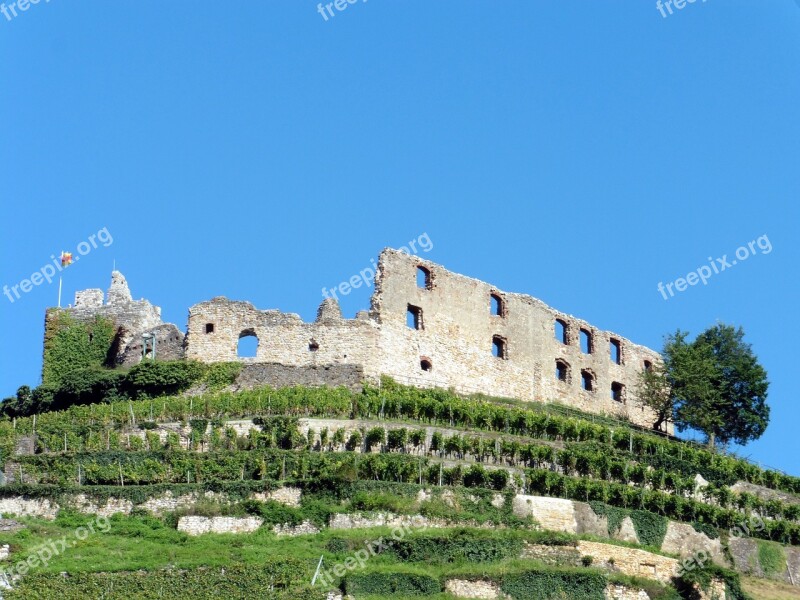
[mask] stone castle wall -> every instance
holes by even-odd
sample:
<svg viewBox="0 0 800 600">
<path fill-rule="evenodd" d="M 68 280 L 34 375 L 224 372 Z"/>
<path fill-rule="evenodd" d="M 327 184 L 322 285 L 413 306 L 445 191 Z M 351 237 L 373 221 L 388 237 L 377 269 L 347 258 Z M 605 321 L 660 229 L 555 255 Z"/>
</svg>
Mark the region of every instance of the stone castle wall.
<svg viewBox="0 0 800 600">
<path fill-rule="evenodd" d="M 88 290 L 77 293 L 75 307 L 66 309 L 79 320 L 99 315 L 111 318 L 118 326 L 116 363 L 130 366 L 142 359 L 142 332 L 157 333 L 159 357 L 166 359 L 186 358 L 207 362 L 243 360 L 251 370 L 251 383 L 342 385 L 354 388 L 353 376 L 376 382 L 382 374 L 413 386 L 451 388 L 463 393 L 477 393 L 543 402 L 558 402 L 589 412 L 624 417 L 641 426 L 651 426 L 655 416 L 636 400 L 637 375 L 647 366 L 660 360 L 658 353 L 576 318 L 557 311 L 529 295 L 505 292 L 485 282 L 447 271 L 442 266 L 387 248 L 380 255 L 370 310 L 359 312 L 355 319 L 343 318 L 335 297 L 322 302 L 315 322 L 305 323 L 297 314 L 258 309 L 250 303 L 217 297 L 190 307 L 186 339 L 175 326 L 161 323 L 160 309 L 145 300 L 133 301 L 123 276 L 115 271 L 105 305 L 100 290 Z M 238 358 L 239 340 L 252 336 L 259 340 L 254 358 Z M 582 330 L 591 338 L 591 352 L 583 352 L 580 342 Z M 562 340 L 557 323 L 565 326 Z M 618 350 L 618 360 L 612 351 L 612 343 Z"/>
<path fill-rule="evenodd" d="M 173 325 L 163 323 L 161 317 L 161 308 L 144 299 L 133 300 L 125 277 L 119 271 L 114 271 L 105 303 L 102 290 L 96 289 L 76 291 L 74 305 L 64 308 L 52 308 L 47 311 L 45 319 L 45 330 L 48 331 L 53 321 L 61 313 L 65 313 L 78 322 L 89 322 L 98 317 L 107 319 L 114 323 L 116 329 L 113 350 L 115 365 L 131 366 L 142 360 L 142 334 L 147 333 L 155 333 L 157 337 L 157 352 L 159 357 L 169 361 L 183 358 L 184 334 Z"/>
<path fill-rule="evenodd" d="M 647 363 L 654 364 L 661 359 L 656 352 L 558 311 L 527 295 L 504 292 L 487 283 L 451 272 L 438 265 L 388 248 L 380 256 L 370 312 L 360 312 L 355 319 L 344 319 L 334 298 L 324 300 L 315 323 L 305 323 L 298 315 L 272 310 L 257 310 L 252 304 L 219 297 L 190 308 L 186 348 L 187 358 L 208 362 L 237 360 L 237 346 L 241 337 L 256 336 L 259 340 L 256 358 L 241 359 L 249 363 L 278 363 L 306 367 L 322 365 L 358 365 L 371 381 L 387 374 L 402 383 L 423 387 L 451 388 L 464 393 L 481 393 L 542 402 L 557 401 L 586 411 L 624 417 L 646 427 L 655 420 L 652 413 L 637 402 L 635 392 L 637 377 Z M 592 352 L 582 353 L 579 341 L 581 329 L 591 336 Z M 566 343 L 556 338 L 556 320 L 564 323 Z M 418 327 L 408 326 L 409 309 L 417 312 Z M 503 346 L 503 357 L 493 355 L 493 344 L 498 339 Z M 499 315 L 491 314 L 492 295 L 500 301 Z M 418 285 L 418 269 L 424 269 L 428 284 Z M 611 341 L 619 347 L 619 361 L 612 360 Z M 593 391 L 583 390 L 583 375 L 591 379 Z M 563 380 L 556 377 L 556 361 L 561 363 Z"/>
<path fill-rule="evenodd" d="M 633 343 L 619 335 L 598 329 L 586 322 L 552 309 L 539 300 L 523 294 L 507 293 L 487 283 L 448 271 L 438 265 L 388 249 L 381 254 L 372 311 L 378 315 L 381 331 L 381 349 L 367 371 L 390 375 L 400 381 L 420 385 L 428 385 L 543 402 L 555 400 L 589 412 L 626 416 L 636 423 L 647 426 L 654 421 L 653 415 L 635 401 L 636 378 L 647 362 L 654 364 L 661 359 L 656 352 Z M 405 324 L 409 305 L 421 308 L 422 330 L 411 329 Z M 579 337 L 581 328 L 591 334 L 593 351 L 587 355 L 580 350 Z M 430 289 L 416 285 L 419 266 L 430 271 Z M 491 353 L 495 335 L 503 339 L 506 356 L 498 359 Z M 557 339 L 555 326 L 557 318 L 566 324 L 567 344 Z M 582 370 L 590 373 L 594 382 L 594 392 L 582 390 Z M 611 360 L 610 340 L 616 340 L 621 350 L 620 365 Z M 566 368 L 566 382 L 556 378 L 556 360 L 561 360 Z M 492 294 L 501 299 L 500 315 L 493 315 L 490 310 Z M 614 383 L 622 384 L 621 401 L 612 399 L 611 390 Z M 423 356 L 430 360 L 433 369 L 424 372 L 420 366 Z"/>
</svg>

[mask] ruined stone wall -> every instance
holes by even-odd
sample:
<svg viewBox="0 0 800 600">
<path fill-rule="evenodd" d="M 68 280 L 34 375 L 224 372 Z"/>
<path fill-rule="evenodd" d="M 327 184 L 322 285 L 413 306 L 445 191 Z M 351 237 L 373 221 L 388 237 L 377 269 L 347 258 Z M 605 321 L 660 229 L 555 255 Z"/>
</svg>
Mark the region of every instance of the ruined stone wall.
<svg viewBox="0 0 800 600">
<path fill-rule="evenodd" d="M 277 363 L 299 366 L 311 366 L 345 364 L 366 365 L 377 350 L 378 331 L 375 321 L 362 314 L 359 319 L 342 319 L 337 303 L 331 300 L 324 302 L 317 319 L 314 323 L 305 323 L 298 315 L 272 310 L 259 310 L 249 303 L 218 297 L 210 301 L 197 304 L 190 309 L 187 335 L 186 358 L 208 362 L 243 360 L 247 363 Z M 238 359 L 237 350 L 240 338 L 254 335 L 259 339 L 256 358 Z"/>
<path fill-rule="evenodd" d="M 660 358 L 657 353 L 611 332 L 600 330 L 586 322 L 557 311 L 531 296 L 508 293 L 476 279 L 449 272 L 440 266 L 394 250 L 386 250 L 381 254 L 372 309 L 380 320 L 380 353 L 368 366 L 368 372 L 388 374 L 400 381 L 416 385 L 427 385 L 546 402 L 555 400 L 586 411 L 627 417 L 637 424 L 648 426 L 654 421 L 652 413 L 637 403 L 635 395 L 636 380 L 646 361 L 654 365 Z M 406 325 L 409 305 L 421 309 L 422 329 L 416 330 Z M 593 349 L 589 355 L 580 350 L 579 335 L 581 328 L 591 333 Z M 430 290 L 417 284 L 417 269 L 421 266 L 430 273 Z M 493 357 L 493 339 L 496 335 L 504 340 L 506 357 Z M 591 393 L 582 389 L 581 371 L 591 372 L 595 389 Z M 566 324 L 567 344 L 557 340 L 555 326 L 557 318 Z M 567 381 L 561 381 L 556 378 L 556 359 L 564 360 L 567 370 Z M 610 350 L 610 340 L 616 340 L 621 350 L 620 364 L 614 363 Z M 498 296 L 502 306 L 499 316 L 491 314 L 491 294 Z M 612 383 L 622 384 L 622 401 L 612 399 Z M 432 368 L 427 372 L 420 367 L 423 359 L 430 361 Z"/>
<path fill-rule="evenodd" d="M 98 316 L 112 321 L 117 328 L 116 336 L 112 352 L 117 364 L 133 365 L 141 360 L 141 334 L 161 328 L 163 333 L 159 341 L 166 356 L 173 359 L 182 358 L 183 336 L 173 325 L 169 325 L 169 331 L 163 326 L 160 307 L 155 306 L 145 299 L 133 300 L 125 277 L 119 271 L 114 271 L 106 302 L 103 304 L 103 292 L 98 289 L 76 291 L 74 305 L 65 308 L 48 310 L 45 319 L 45 331 L 49 330 L 49 323 L 61 312 L 67 313 L 76 321 L 86 323 Z"/>
<path fill-rule="evenodd" d="M 298 315 L 272 310 L 257 310 L 252 304 L 218 297 L 190 308 L 185 357 L 207 362 L 236 361 L 239 339 L 254 335 L 259 339 L 256 358 L 241 359 L 248 363 L 274 363 L 304 367 L 348 364 L 361 366 L 367 379 L 374 380 L 387 374 L 400 382 L 421 387 L 453 388 L 463 393 L 482 393 L 543 402 L 557 401 L 584 411 L 627 418 L 639 425 L 650 426 L 655 419 L 651 411 L 637 402 L 635 391 L 639 371 L 661 359 L 657 353 L 613 333 L 597 329 L 586 322 L 557 311 L 531 296 L 504 292 L 487 283 L 448 271 L 440 266 L 388 248 L 381 253 L 370 312 L 360 312 L 355 319 L 343 319 L 335 299 L 324 300 L 314 323 L 305 323 Z M 578 340 L 582 329 L 592 337 L 592 352 L 583 353 Z M 566 325 L 566 343 L 556 338 L 556 320 Z M 500 338 L 504 347 L 503 357 L 493 356 L 493 341 Z M 428 272 L 428 285 L 418 286 L 418 270 L 420 266 Z M 419 313 L 417 329 L 408 325 L 409 308 Z M 501 301 L 500 315 L 491 314 L 492 295 Z M 593 391 L 583 390 L 582 372 L 591 378 Z M 621 350 L 618 363 L 612 358 L 611 341 Z M 565 380 L 556 377 L 556 361 L 562 362 Z"/>
<path fill-rule="evenodd" d="M 275 388 L 289 387 L 298 385 L 312 387 L 326 386 L 331 387 L 345 387 L 356 393 L 360 393 L 365 377 L 363 367 L 359 365 L 347 364 L 334 364 L 299 366 L 274 363 L 257 363 L 245 365 L 233 385 L 244 390 L 262 386 L 268 386 Z"/>
</svg>

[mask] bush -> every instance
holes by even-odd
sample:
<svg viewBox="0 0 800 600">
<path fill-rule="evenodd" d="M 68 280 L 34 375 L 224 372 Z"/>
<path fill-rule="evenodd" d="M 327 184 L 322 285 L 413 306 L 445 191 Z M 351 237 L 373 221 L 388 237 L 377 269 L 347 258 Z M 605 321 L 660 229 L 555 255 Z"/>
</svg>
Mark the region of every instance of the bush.
<svg viewBox="0 0 800 600">
<path fill-rule="evenodd" d="M 501 582 L 502 591 L 510 595 L 516 600 L 539 600 L 548 598 L 568 598 L 572 600 L 599 600 L 603 598 L 607 583 L 606 575 L 599 573 L 591 572 L 554 569 L 541 569 L 506 575 Z"/>
<path fill-rule="evenodd" d="M 431 576 L 407 573 L 359 573 L 348 575 L 344 581 L 344 592 L 353 596 L 374 595 L 390 595 L 423 596 L 436 594 L 442 591 L 438 579 Z"/>
<path fill-rule="evenodd" d="M 311 589 L 306 585 L 313 575 L 314 566 L 309 562 L 291 558 L 271 558 L 258 567 L 231 564 L 221 568 L 201 568 L 189 570 L 169 570 L 110 573 L 90 573 L 80 572 L 67 575 L 39 573 L 30 574 L 21 580 L 14 590 L 3 590 L 4 597 L 8 600 L 38 600 L 42 598 L 134 598 L 144 600 L 167 598 L 266 598 L 277 600 L 324 600 L 327 594 L 320 589 Z"/>
<path fill-rule="evenodd" d="M 170 395 L 179 393 L 187 389 L 202 378 L 206 369 L 205 365 L 195 361 L 145 361 L 132 368 L 125 379 L 125 390 L 133 397 L 154 397 L 162 395 Z"/>
<path fill-rule="evenodd" d="M 243 363 L 239 362 L 222 362 L 209 365 L 203 380 L 211 390 L 219 390 L 233 384 L 241 371 L 243 367 Z"/>
<path fill-rule="evenodd" d="M 350 436 L 346 444 L 346 450 L 350 451 L 354 451 L 361 447 L 362 436 L 359 431 L 354 431 Z"/>
<path fill-rule="evenodd" d="M 471 563 L 494 562 L 509 558 L 519 558 L 523 548 L 523 538 L 513 533 L 487 532 L 463 529 L 447 534 L 416 535 L 392 542 L 390 551 L 401 560 L 410 562 L 443 563 L 464 562 Z"/>
<path fill-rule="evenodd" d="M 125 376 L 121 373 L 97 367 L 90 367 L 81 369 L 75 369 L 62 375 L 58 388 L 51 394 L 49 388 L 43 393 L 52 398 L 47 409 L 56 411 L 63 410 L 71 406 L 93 404 L 119 398 L 120 390 Z"/>
</svg>

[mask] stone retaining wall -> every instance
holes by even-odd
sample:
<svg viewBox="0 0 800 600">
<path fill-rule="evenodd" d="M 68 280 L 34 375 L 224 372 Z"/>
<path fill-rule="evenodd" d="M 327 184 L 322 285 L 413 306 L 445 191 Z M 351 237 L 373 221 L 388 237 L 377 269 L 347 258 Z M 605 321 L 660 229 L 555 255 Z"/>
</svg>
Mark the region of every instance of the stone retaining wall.
<svg viewBox="0 0 800 600">
<path fill-rule="evenodd" d="M 207 533 L 215 533 L 219 534 L 228 533 L 234 534 L 247 533 L 251 533 L 260 528 L 263 523 L 263 519 L 256 517 L 212 517 L 186 516 L 179 519 L 177 527 L 178 530 L 192 536 L 201 535 Z"/>
</svg>

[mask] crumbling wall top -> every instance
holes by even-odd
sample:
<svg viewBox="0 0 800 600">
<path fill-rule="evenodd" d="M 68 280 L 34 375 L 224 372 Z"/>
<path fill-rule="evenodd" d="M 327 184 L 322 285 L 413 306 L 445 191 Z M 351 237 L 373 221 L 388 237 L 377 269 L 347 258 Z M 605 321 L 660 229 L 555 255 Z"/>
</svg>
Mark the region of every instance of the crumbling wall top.
<svg viewBox="0 0 800 600">
<path fill-rule="evenodd" d="M 125 278 L 121 272 L 117 271 L 113 271 L 111 284 L 108 293 L 108 298 L 107 303 L 110 305 L 123 305 L 132 302 L 132 296 Z"/>
</svg>

